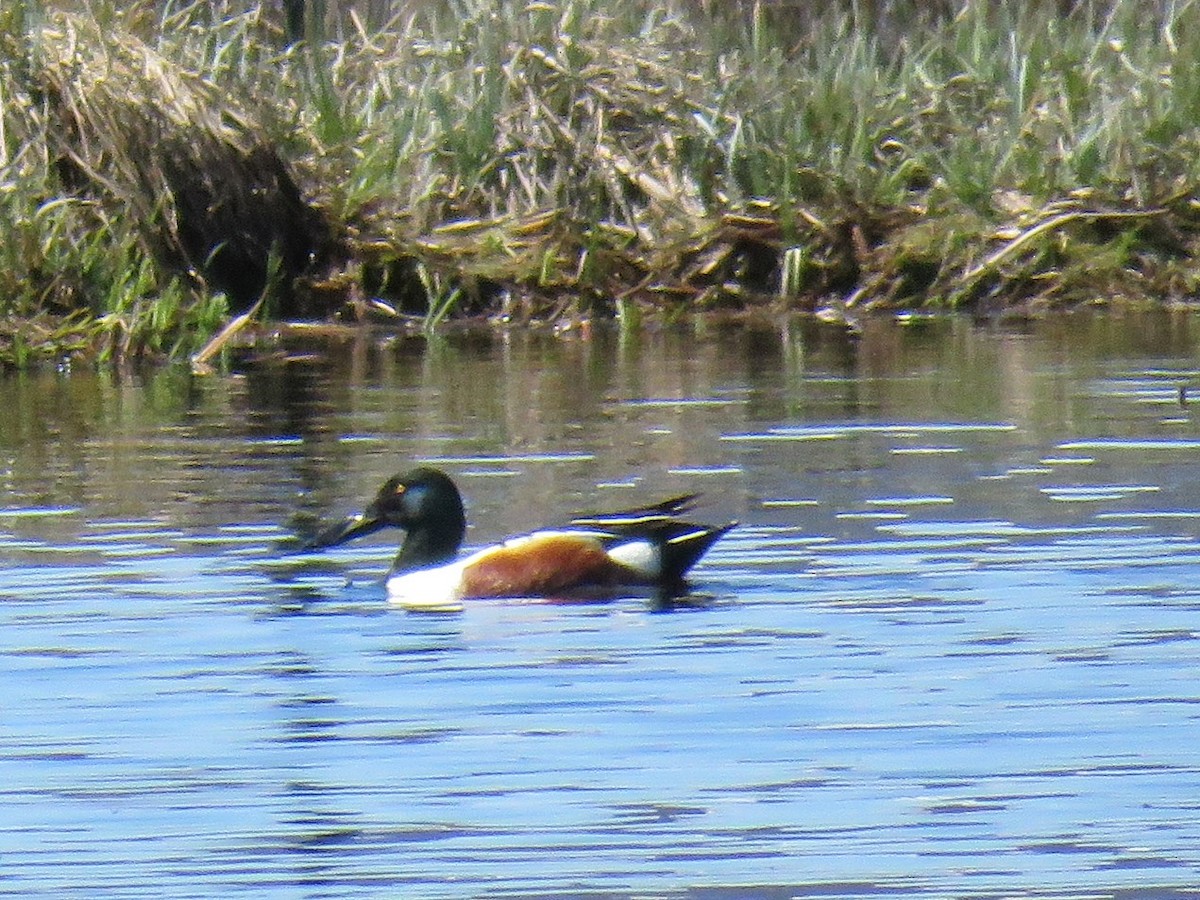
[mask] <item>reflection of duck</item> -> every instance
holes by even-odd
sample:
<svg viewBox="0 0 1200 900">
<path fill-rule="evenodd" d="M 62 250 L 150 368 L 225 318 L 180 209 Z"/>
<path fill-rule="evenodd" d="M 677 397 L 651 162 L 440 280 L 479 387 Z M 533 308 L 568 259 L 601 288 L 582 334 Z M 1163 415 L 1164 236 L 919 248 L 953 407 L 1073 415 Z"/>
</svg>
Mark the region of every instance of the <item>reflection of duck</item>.
<svg viewBox="0 0 1200 900">
<path fill-rule="evenodd" d="M 624 585 L 650 585 L 670 592 L 682 589 L 685 574 L 715 542 L 737 523 L 714 527 L 680 520 L 698 495 L 686 495 L 638 509 L 575 518 L 565 527 L 536 531 L 457 559 L 467 526 L 460 492 L 447 474 L 427 467 L 389 479 L 364 511 L 324 530 L 307 544 L 308 549 L 330 547 L 391 525 L 407 531 L 387 582 L 389 600 L 413 608 L 457 608 L 462 599 L 505 597 L 557 598 L 590 595 Z"/>
</svg>

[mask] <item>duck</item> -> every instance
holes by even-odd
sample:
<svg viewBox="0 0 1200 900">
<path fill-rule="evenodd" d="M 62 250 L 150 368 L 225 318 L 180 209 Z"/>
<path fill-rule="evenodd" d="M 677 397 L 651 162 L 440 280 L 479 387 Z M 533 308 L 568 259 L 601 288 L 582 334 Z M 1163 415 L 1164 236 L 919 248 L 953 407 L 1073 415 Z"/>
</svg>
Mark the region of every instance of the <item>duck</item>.
<svg viewBox="0 0 1200 900">
<path fill-rule="evenodd" d="M 561 527 L 543 528 L 460 556 L 467 525 L 462 495 L 453 480 L 439 469 L 420 467 L 388 479 L 365 509 L 320 531 L 304 545 L 306 550 L 323 550 L 392 526 L 406 532 L 386 579 L 388 602 L 411 610 L 459 611 L 467 600 L 495 598 L 562 600 L 603 598 L 629 585 L 651 587 L 662 596 L 678 596 L 686 590 L 685 575 L 714 544 L 739 523 L 735 521 L 717 526 L 688 522 L 681 517 L 693 507 L 700 494 L 679 495 L 650 505 L 617 512 L 577 516 Z"/>
</svg>

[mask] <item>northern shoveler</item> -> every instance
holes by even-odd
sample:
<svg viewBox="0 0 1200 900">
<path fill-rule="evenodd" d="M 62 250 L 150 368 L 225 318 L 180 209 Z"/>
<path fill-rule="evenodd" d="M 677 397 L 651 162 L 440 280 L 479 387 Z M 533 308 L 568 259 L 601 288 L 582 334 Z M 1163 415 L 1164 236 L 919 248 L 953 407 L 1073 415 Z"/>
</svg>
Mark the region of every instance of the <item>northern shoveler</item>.
<svg viewBox="0 0 1200 900">
<path fill-rule="evenodd" d="M 737 523 L 715 526 L 689 523 L 679 517 L 693 506 L 698 494 L 684 495 L 644 507 L 615 513 L 580 516 L 561 528 L 543 529 L 458 557 L 467 526 L 460 491 L 446 474 L 433 468 L 419 468 L 388 480 L 364 511 L 329 527 L 307 543 L 306 549 L 327 548 L 392 525 L 407 531 L 386 582 L 389 601 L 415 609 L 458 609 L 462 600 L 480 598 L 533 598 L 564 599 L 610 592 L 622 585 L 646 585 L 677 594 L 683 587 L 685 574 L 713 544 Z"/>
</svg>

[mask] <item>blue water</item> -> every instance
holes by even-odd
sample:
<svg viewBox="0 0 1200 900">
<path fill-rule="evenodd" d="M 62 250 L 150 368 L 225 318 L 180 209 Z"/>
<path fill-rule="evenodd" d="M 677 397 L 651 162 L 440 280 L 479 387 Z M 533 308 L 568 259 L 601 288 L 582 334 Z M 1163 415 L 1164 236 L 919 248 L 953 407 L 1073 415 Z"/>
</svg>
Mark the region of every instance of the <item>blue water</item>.
<svg viewBox="0 0 1200 900">
<path fill-rule="evenodd" d="M 956 322 L 876 323 L 852 340 L 812 326 L 717 329 L 641 336 L 455 338 L 436 344 L 374 336 L 232 361 L 225 375 L 52 373 L 0 381 L 0 679 L 0 895 L 26 897 L 752 897 L 1200 897 L 1200 424 L 1187 391 L 1199 382 L 1200 319 L 1050 321 L 1020 332 Z M 743 521 L 697 568 L 689 602 L 665 613 L 636 598 L 576 606 L 486 601 L 449 616 L 388 610 L 380 585 L 395 535 L 313 556 L 282 549 L 293 529 L 358 508 L 385 477 L 421 459 L 455 474 L 468 498 L 473 545 L 568 515 L 702 489 L 707 519 Z"/>
</svg>

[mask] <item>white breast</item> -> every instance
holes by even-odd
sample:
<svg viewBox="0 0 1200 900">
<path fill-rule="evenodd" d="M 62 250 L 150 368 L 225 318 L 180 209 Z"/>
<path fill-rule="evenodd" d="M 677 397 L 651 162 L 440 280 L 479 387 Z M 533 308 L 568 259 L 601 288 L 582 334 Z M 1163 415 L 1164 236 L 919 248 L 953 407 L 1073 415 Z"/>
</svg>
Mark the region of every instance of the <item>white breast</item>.
<svg viewBox="0 0 1200 900">
<path fill-rule="evenodd" d="M 429 612 L 457 612 L 463 609 L 461 589 L 465 566 L 471 562 L 471 556 L 432 568 L 393 575 L 387 581 L 388 601 L 409 610 Z"/>
</svg>

